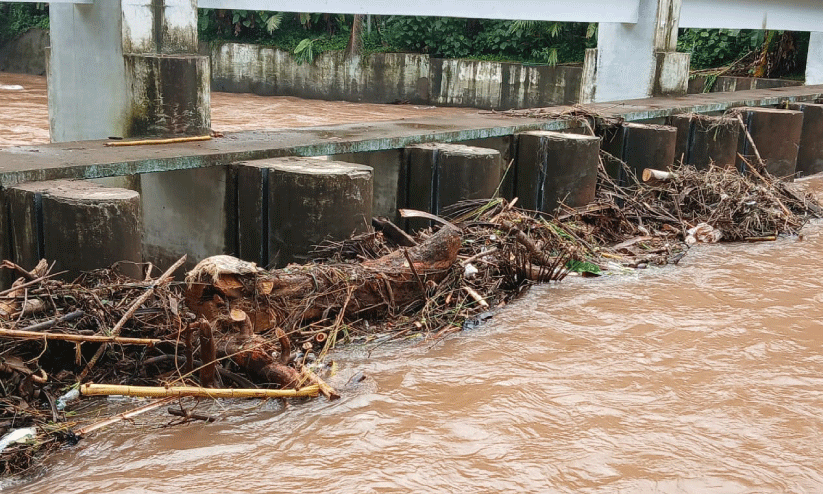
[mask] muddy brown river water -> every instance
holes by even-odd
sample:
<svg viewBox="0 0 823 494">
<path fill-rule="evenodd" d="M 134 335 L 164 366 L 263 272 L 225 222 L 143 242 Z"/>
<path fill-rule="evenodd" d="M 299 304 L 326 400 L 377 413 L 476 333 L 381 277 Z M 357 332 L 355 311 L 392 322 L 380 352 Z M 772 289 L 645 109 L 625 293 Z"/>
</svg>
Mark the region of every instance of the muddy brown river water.
<svg viewBox="0 0 823 494">
<path fill-rule="evenodd" d="M 498 313 L 485 325 L 436 343 L 414 339 L 382 345 L 350 345 L 333 354 L 339 371 L 329 381 L 343 390 L 342 400 L 289 403 L 237 401 L 201 405 L 201 410 L 221 417 L 219 423 L 161 427 L 171 419 L 161 411 L 103 431 L 51 456 L 33 478 L 4 484 L 4 493 L 186 492 L 266 493 L 270 492 L 637 493 L 823 493 L 823 223 L 808 225 L 802 237 L 757 244 L 698 245 L 678 265 L 592 279 L 568 278 L 558 285 L 537 287 Z M 369 378 L 357 385 L 345 385 L 352 376 L 362 372 Z M 823 177 L 803 180 L 817 190 L 823 189 Z"/>
</svg>

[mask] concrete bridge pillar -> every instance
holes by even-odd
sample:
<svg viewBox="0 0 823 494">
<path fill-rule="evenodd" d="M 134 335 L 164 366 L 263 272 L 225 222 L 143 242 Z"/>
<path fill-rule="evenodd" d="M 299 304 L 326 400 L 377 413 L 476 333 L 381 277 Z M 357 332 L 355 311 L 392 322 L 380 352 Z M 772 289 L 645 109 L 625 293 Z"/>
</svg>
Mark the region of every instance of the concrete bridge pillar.
<svg viewBox="0 0 823 494">
<path fill-rule="evenodd" d="M 115 262 L 127 261 L 119 266 L 122 273 L 135 278 L 141 278 L 141 270 L 137 264 L 142 262 L 141 247 L 142 227 L 139 194 L 130 190 L 106 187 L 83 181 L 58 180 L 19 184 L 4 191 L 6 197 L 8 233 L 13 241 L 13 261 L 26 269 L 32 269 L 42 257 L 55 263 L 55 271 L 68 270 L 63 279 L 72 279 L 83 271 L 110 266 Z"/>
<path fill-rule="evenodd" d="M 807 85 L 812 85 L 823 84 L 823 32 L 811 32 L 807 60 L 805 83 Z"/>
<path fill-rule="evenodd" d="M 91 4 L 51 4 L 50 9 L 50 27 L 51 45 L 48 68 L 48 84 L 51 139 L 55 142 L 119 137 L 204 134 L 210 129 L 210 77 L 208 57 L 197 55 L 197 5 L 195 0 L 96 0 Z"/>
<path fill-rule="evenodd" d="M 655 95 L 681 95 L 687 93 L 690 55 L 676 52 L 677 37 L 682 0 L 640 0 L 637 24 L 617 23 L 600 23 L 598 30 L 598 48 L 587 51 L 584 66 L 584 78 L 581 89 L 581 102 L 586 103 L 645 98 Z"/>
<path fill-rule="evenodd" d="M 239 163 L 234 167 L 237 178 L 237 222 L 238 254 L 241 259 L 255 262 L 262 266 L 284 266 L 290 262 L 306 263 L 314 246 L 327 239 L 344 240 L 352 234 L 366 231 L 371 221 L 373 194 L 373 169 L 359 164 L 302 157 L 285 157 Z"/>
<path fill-rule="evenodd" d="M 550 213 L 554 211 L 561 202 L 570 207 L 581 207 L 595 200 L 595 193 L 599 160 L 600 138 L 592 136 L 546 131 L 530 131 L 518 135 L 515 194 L 519 199 L 521 207 Z"/>
</svg>

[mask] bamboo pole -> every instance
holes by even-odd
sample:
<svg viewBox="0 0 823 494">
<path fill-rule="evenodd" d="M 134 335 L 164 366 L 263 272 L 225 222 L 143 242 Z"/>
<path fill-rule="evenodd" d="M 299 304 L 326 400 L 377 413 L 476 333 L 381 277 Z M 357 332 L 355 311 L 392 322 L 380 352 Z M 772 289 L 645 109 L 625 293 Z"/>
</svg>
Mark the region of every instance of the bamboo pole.
<svg viewBox="0 0 823 494">
<path fill-rule="evenodd" d="M 161 387 L 116 385 L 87 383 L 80 386 L 82 396 L 107 396 L 114 395 L 138 397 L 152 397 L 157 398 L 190 396 L 195 397 L 218 399 L 223 398 L 281 398 L 304 397 L 316 397 L 320 392 L 320 385 L 311 385 L 298 389 L 236 389 L 228 388 L 216 389 L 193 386 L 183 386 Z"/>
<path fill-rule="evenodd" d="M 170 402 L 174 401 L 175 397 L 167 397 L 149 403 L 139 407 L 113 416 L 103 420 L 84 427 L 74 432 L 75 436 L 82 438 L 85 435 L 96 430 L 103 428 L 123 420 L 126 420 L 146 412 L 150 411 Z"/>
<path fill-rule="evenodd" d="M 119 141 L 106 143 L 105 146 L 110 147 L 136 146 L 139 145 L 153 145 L 177 143 L 212 140 L 212 136 L 207 135 L 205 136 L 196 136 L 175 138 L 159 139 L 124 141 Z"/>
<path fill-rule="evenodd" d="M 124 345 L 143 345 L 152 346 L 163 341 L 159 339 L 135 338 L 95 335 L 83 335 L 77 334 L 55 333 L 19 330 L 5 329 L 0 328 L 0 337 L 16 339 L 38 339 L 57 340 L 79 342 L 90 342 L 113 343 Z"/>
</svg>

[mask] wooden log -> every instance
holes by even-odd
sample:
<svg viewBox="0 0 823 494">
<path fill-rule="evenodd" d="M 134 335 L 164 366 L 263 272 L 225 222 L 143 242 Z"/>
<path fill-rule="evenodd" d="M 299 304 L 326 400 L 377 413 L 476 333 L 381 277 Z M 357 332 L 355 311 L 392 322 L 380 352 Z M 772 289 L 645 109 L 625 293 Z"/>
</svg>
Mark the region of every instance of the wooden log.
<svg viewBox="0 0 823 494">
<path fill-rule="evenodd" d="M 645 168 L 642 173 L 642 178 L 643 182 L 650 182 L 652 183 L 666 181 L 674 179 L 678 176 L 676 173 L 653 169 Z"/>
<path fill-rule="evenodd" d="M 216 348 L 211 324 L 206 319 L 201 319 L 199 326 L 200 352 L 201 359 L 204 363 L 200 370 L 200 382 L 203 387 L 213 387 L 216 369 L 216 358 L 217 360 Z"/>
<path fill-rule="evenodd" d="M 340 394 L 330 386 L 306 366 L 303 366 L 301 373 L 301 380 L 318 386 L 321 394 L 322 394 L 327 398 L 332 401 L 340 398 Z"/>
<path fill-rule="evenodd" d="M 315 397 L 319 395 L 321 389 L 316 384 L 297 389 L 234 389 L 230 388 L 216 389 L 193 386 L 154 387 L 146 386 L 133 386 L 86 383 L 79 386 L 82 396 L 108 396 L 115 395 L 122 396 L 162 398 L 171 397 L 182 397 L 186 396 L 217 399 L 230 398 L 282 398 L 305 397 Z"/>
<path fill-rule="evenodd" d="M 167 411 L 169 414 L 183 418 L 187 420 L 199 420 L 211 423 L 217 421 L 216 417 L 210 416 L 205 415 L 196 413 L 189 410 L 185 410 L 172 408 L 168 408 Z"/>
<path fill-rule="evenodd" d="M 275 350 L 274 346 L 267 340 L 257 335 L 246 339 L 240 338 L 235 335 L 231 335 L 217 343 L 217 352 L 220 357 L 230 359 L 247 373 L 251 377 L 261 382 L 276 384 L 284 388 L 296 388 L 300 381 L 300 374 L 293 368 L 283 364 L 272 356 Z"/>
<path fill-rule="evenodd" d="M 446 276 L 450 267 L 456 262 L 461 240 L 458 229 L 443 228 L 422 243 L 412 248 L 398 250 L 382 257 L 356 264 L 292 266 L 286 269 L 256 275 L 270 288 L 267 295 L 245 291 L 244 297 L 264 297 L 283 311 L 273 321 L 273 325 L 279 325 L 296 310 L 302 311 L 298 314 L 304 320 L 316 320 L 326 314 L 343 312 L 348 316 L 361 314 L 366 311 L 388 311 L 390 305 L 405 306 L 425 297 L 425 283 L 431 280 L 436 283 Z M 186 299 L 189 306 L 193 311 L 212 319 L 208 314 L 210 297 L 213 291 L 203 289 L 202 284 L 194 283 L 187 292 Z M 339 296 L 350 292 L 350 296 Z"/>
</svg>

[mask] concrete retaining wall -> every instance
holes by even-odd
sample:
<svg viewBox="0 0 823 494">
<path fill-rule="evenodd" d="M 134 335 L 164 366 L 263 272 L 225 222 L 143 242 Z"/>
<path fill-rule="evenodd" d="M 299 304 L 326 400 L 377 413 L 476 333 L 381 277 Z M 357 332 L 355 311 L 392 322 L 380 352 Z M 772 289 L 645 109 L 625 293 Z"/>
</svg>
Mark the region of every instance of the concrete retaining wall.
<svg viewBox="0 0 823 494">
<path fill-rule="evenodd" d="M 451 59 L 435 59 L 426 55 L 403 53 L 381 53 L 346 60 L 341 52 L 324 52 L 311 64 L 298 64 L 288 52 L 274 48 L 238 43 L 223 43 L 214 46 L 210 52 L 212 60 L 212 91 L 250 92 L 262 95 L 296 96 L 308 98 L 386 103 L 401 101 L 417 104 L 430 104 L 500 109 L 538 107 L 578 102 L 583 68 L 568 66 L 527 66 L 522 64 Z"/>
<path fill-rule="evenodd" d="M 247 92 L 262 95 L 294 96 L 303 98 L 381 103 L 400 101 L 412 103 L 497 109 L 538 107 L 579 102 L 583 68 L 575 66 L 524 65 L 517 63 L 491 62 L 456 59 L 435 59 L 426 55 L 406 53 L 381 53 L 346 61 L 341 52 L 323 52 L 313 64 L 297 64 L 289 52 L 264 46 L 238 43 L 220 43 L 210 49 L 204 45 L 200 52 L 211 57 L 212 69 L 212 90 L 239 93 Z M 0 48 L 0 71 L 43 75 L 45 71 L 45 49 L 49 42 L 49 31 L 34 29 Z M 723 92 L 802 85 L 803 81 L 720 76 L 713 85 L 710 92 Z M 694 94 L 703 92 L 708 77 L 701 75 L 689 79 L 688 92 Z"/>
<path fill-rule="evenodd" d="M 0 71 L 38 75 L 46 75 L 46 48 L 49 44 L 49 31 L 41 29 L 31 29 L 24 34 L 0 47 Z"/>
<path fill-rule="evenodd" d="M 715 80 L 708 92 L 728 92 L 757 89 L 764 89 L 794 86 L 800 86 L 804 84 L 802 81 L 783 79 L 751 78 L 745 77 L 721 76 Z M 703 93 L 709 77 L 710 76 L 700 75 L 689 79 L 688 86 L 688 94 L 694 94 Z"/>
</svg>

